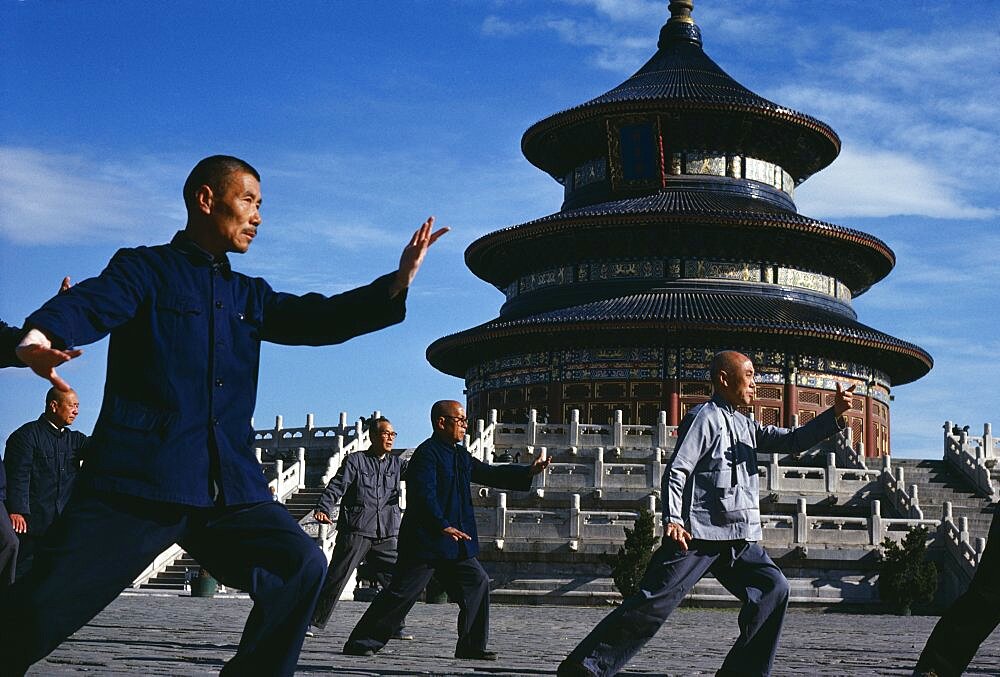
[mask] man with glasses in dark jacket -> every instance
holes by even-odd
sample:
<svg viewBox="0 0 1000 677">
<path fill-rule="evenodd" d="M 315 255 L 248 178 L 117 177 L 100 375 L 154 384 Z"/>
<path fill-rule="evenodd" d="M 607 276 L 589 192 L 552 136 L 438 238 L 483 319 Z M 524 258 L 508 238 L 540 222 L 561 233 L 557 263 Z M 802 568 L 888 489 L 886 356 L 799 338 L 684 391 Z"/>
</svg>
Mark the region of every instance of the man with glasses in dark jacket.
<svg viewBox="0 0 1000 677">
<path fill-rule="evenodd" d="M 386 587 L 391 579 L 391 570 L 397 559 L 397 539 L 401 517 L 400 498 L 400 484 L 408 463 L 392 452 L 396 434 L 390 421 L 384 417 L 370 419 L 368 426 L 370 448 L 347 455 L 336 474 L 330 481 L 315 507 L 314 517 L 319 523 L 332 524 L 331 515 L 339 500 L 336 542 L 312 620 L 312 627 L 324 629 L 349 579 L 362 561 L 374 572 L 381 587 Z M 413 639 L 400 628 L 392 635 L 393 639 Z"/>
</svg>

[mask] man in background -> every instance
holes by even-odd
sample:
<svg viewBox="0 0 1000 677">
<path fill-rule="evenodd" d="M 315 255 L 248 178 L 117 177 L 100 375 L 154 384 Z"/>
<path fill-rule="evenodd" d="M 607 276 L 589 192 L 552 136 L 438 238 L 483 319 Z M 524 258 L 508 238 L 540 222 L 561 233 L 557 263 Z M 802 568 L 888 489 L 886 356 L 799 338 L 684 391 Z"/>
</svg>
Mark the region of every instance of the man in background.
<svg viewBox="0 0 1000 677">
<path fill-rule="evenodd" d="M 405 474 L 407 462 L 392 453 L 396 434 L 390 421 L 385 416 L 369 420 L 368 427 L 370 446 L 368 450 L 348 454 L 316 504 L 314 518 L 321 523 L 332 524 L 330 516 L 339 501 L 336 543 L 311 623 L 316 628 L 324 629 L 351 575 L 362 561 L 376 576 L 381 587 L 386 587 L 391 579 L 391 570 L 397 559 L 397 539 L 402 512 L 400 507 L 401 479 Z M 399 627 L 393 634 L 393 639 L 413 639 Z"/>
<path fill-rule="evenodd" d="M 500 488 L 528 491 L 533 477 L 548 466 L 549 460 L 540 457 L 533 464 L 493 466 L 476 459 L 462 446 L 468 423 L 464 409 L 458 401 L 443 400 L 435 403 L 431 409 L 432 437 L 420 444 L 411 457 L 407 471 L 407 506 L 399 532 L 399 557 L 389 585 L 378 594 L 352 632 L 344 647 L 344 654 L 370 656 L 381 650 L 404 619 L 432 577 L 436 577 L 450 597 L 459 604 L 458 638 L 454 656 L 459 659 L 497 660 L 497 653 L 487 650 L 489 626 L 489 577 L 478 560 L 479 544 L 469 482 Z"/>
<path fill-rule="evenodd" d="M 637 591 L 602 620 L 559 666 L 559 677 L 609 677 L 616 674 L 652 638 L 694 585 L 709 571 L 743 603 L 738 619 L 740 634 L 716 675 L 720 677 L 743 675 L 765 676 L 770 674 L 790 594 L 787 580 L 762 547 L 757 454 L 804 451 L 846 426 L 842 416 L 851 407 L 853 386 L 845 391 L 837 383 L 834 406 L 795 430 L 763 425 L 741 413 L 738 408 L 751 406 L 755 398 L 755 370 L 750 358 L 734 350 L 716 353 L 709 368 L 714 391 L 712 399 L 691 409 L 680 423 L 675 451 L 662 477 L 664 543 L 653 554 Z"/>
<path fill-rule="evenodd" d="M 22 579 L 30 570 L 37 547 L 56 518 L 64 511 L 77 478 L 87 439 L 85 434 L 69 429 L 79 413 L 79 399 L 74 391 L 63 392 L 53 387 L 46 394 L 45 410 L 40 417 L 21 426 L 8 437 L 5 450 L 4 465 L 8 481 L 6 507 L 13 528 L 20 540 L 16 569 L 16 579 Z"/>
</svg>

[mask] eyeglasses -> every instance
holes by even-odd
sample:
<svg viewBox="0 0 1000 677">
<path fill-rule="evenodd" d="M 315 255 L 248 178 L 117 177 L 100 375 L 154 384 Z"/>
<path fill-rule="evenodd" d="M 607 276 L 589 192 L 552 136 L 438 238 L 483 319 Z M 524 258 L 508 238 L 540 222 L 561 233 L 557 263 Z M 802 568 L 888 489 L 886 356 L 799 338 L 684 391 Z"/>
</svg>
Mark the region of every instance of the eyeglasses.
<svg viewBox="0 0 1000 677">
<path fill-rule="evenodd" d="M 467 417 L 460 417 L 448 415 L 443 415 L 443 417 L 455 421 L 456 424 L 466 426 L 468 425 L 468 421 Z"/>
<path fill-rule="evenodd" d="M 392 431 L 379 431 L 378 435 L 391 439 L 395 439 L 398 434 Z"/>
</svg>

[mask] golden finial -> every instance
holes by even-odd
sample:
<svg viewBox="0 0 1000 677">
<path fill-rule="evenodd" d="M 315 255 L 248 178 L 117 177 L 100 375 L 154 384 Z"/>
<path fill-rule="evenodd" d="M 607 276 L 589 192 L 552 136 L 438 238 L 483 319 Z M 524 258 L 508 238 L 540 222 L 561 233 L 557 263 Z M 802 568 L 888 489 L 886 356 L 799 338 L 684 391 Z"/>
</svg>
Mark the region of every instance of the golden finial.
<svg viewBox="0 0 1000 677">
<path fill-rule="evenodd" d="M 668 5 L 671 16 L 668 23 L 681 23 L 694 24 L 694 19 L 690 16 L 693 9 L 694 0 L 670 0 Z"/>
</svg>

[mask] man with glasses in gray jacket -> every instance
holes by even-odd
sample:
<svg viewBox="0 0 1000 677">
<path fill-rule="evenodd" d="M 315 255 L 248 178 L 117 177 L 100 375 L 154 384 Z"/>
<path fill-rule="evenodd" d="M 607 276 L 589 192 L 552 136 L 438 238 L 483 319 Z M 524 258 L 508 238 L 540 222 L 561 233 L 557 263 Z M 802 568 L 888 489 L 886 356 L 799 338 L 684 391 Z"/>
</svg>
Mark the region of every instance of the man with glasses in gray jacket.
<svg viewBox="0 0 1000 677">
<path fill-rule="evenodd" d="M 331 515 L 336 504 L 340 502 L 336 543 L 311 623 L 314 628 L 324 629 L 351 575 L 363 560 L 375 573 L 382 588 L 388 585 L 397 557 L 397 538 L 401 519 L 400 498 L 400 484 L 408 462 L 391 453 L 397 434 L 387 417 L 379 417 L 369 420 L 368 430 L 371 443 L 367 451 L 348 454 L 315 506 L 314 517 L 318 522 L 332 524 Z M 402 624 L 393 635 L 392 639 L 413 639 L 404 633 Z"/>
</svg>

